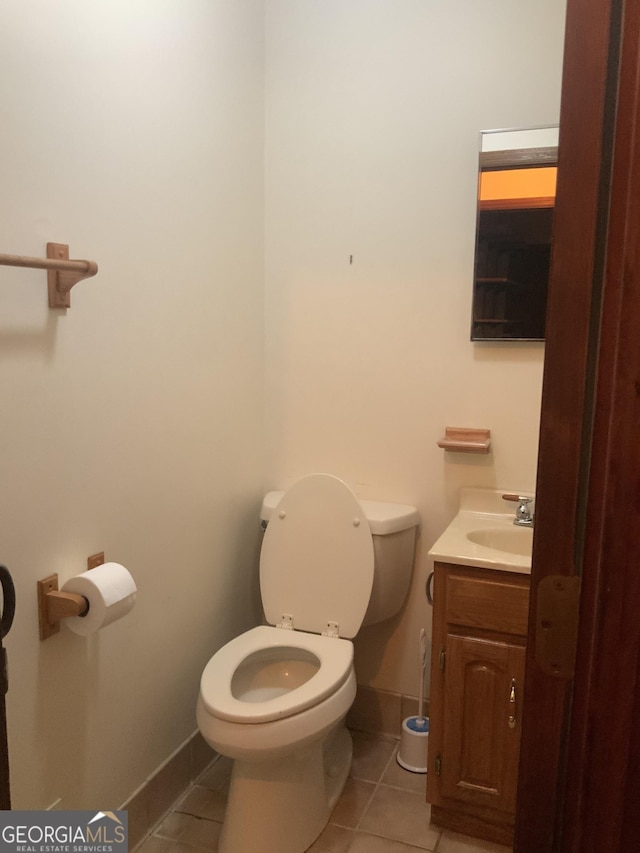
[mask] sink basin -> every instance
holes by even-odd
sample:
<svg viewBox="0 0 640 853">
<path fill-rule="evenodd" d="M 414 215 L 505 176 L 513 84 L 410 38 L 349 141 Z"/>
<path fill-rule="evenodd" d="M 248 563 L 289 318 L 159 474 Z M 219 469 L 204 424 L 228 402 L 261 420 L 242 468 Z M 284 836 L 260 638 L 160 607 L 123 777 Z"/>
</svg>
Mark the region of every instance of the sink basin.
<svg viewBox="0 0 640 853">
<path fill-rule="evenodd" d="M 504 490 L 491 490 L 471 488 L 462 488 L 460 499 L 460 509 L 429 551 L 429 557 L 436 562 L 526 574 L 531 572 L 533 532 L 532 528 L 513 525 L 514 512 L 505 512 Z M 518 494 L 528 494 L 519 490 Z"/>
<path fill-rule="evenodd" d="M 533 533 L 532 528 L 512 526 L 511 528 L 492 528 L 468 531 L 466 536 L 472 543 L 495 550 L 527 557 L 531 557 Z"/>
</svg>

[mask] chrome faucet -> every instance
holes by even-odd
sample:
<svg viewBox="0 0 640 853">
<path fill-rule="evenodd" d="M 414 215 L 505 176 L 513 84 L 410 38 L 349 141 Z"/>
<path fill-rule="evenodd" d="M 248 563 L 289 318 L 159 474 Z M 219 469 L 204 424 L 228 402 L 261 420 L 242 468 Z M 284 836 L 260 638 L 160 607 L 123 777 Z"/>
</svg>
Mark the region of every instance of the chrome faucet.
<svg viewBox="0 0 640 853">
<path fill-rule="evenodd" d="M 533 527 L 534 521 L 534 517 L 528 505 L 533 501 L 533 497 L 522 496 L 515 494 L 503 494 L 502 498 L 507 501 L 518 502 L 513 523 L 519 526 Z"/>
</svg>

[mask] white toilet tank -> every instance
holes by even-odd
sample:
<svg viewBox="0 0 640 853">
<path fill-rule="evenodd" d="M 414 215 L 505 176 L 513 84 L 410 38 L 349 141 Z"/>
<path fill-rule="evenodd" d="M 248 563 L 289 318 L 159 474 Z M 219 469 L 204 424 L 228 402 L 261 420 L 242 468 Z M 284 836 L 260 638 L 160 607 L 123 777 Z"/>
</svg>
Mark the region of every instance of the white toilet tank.
<svg viewBox="0 0 640 853">
<path fill-rule="evenodd" d="M 395 615 L 401 608 L 408 594 L 414 559 L 416 535 L 420 520 L 418 510 L 410 505 L 364 500 L 358 500 L 368 521 L 374 545 L 374 576 L 371 594 L 363 625 L 368 625 L 383 621 Z M 271 491 L 265 495 L 260 512 L 263 528 L 265 530 L 273 511 L 284 494 L 284 491 Z"/>
</svg>

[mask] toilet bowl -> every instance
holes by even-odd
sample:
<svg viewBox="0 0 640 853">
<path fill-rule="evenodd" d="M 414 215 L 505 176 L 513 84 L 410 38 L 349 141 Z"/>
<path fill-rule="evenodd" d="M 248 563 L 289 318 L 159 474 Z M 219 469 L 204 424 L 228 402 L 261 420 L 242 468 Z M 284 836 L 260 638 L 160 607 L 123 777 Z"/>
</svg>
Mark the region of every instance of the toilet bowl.
<svg viewBox="0 0 640 853">
<path fill-rule="evenodd" d="M 260 587 L 267 622 L 233 639 L 215 654 L 203 670 L 196 712 L 198 726 L 205 740 L 220 753 L 234 760 L 229 796 L 219 844 L 219 853 L 304 853 L 325 826 L 346 781 L 351 764 L 352 742 L 343 722 L 356 693 L 352 640 L 365 619 L 388 618 L 388 601 L 371 615 L 370 602 L 376 571 L 407 572 L 408 547 L 404 540 L 395 551 L 396 565 L 378 567 L 369 518 L 378 513 L 386 518 L 385 537 L 404 532 L 413 542 L 418 519 L 416 509 L 400 505 L 378 504 L 367 513 L 344 482 L 330 475 L 316 474 L 302 480 L 262 508 L 269 521 L 262 546 L 260 561 Z M 397 519 L 389 525 L 388 515 Z"/>
<path fill-rule="evenodd" d="M 197 709 L 198 725 L 207 742 L 219 752 L 231 758 L 257 761 L 266 760 L 276 753 L 285 754 L 319 737 L 344 717 L 355 697 L 355 679 L 353 673 L 353 646 L 351 641 L 260 625 L 233 640 L 211 659 L 203 671 Z"/>
</svg>

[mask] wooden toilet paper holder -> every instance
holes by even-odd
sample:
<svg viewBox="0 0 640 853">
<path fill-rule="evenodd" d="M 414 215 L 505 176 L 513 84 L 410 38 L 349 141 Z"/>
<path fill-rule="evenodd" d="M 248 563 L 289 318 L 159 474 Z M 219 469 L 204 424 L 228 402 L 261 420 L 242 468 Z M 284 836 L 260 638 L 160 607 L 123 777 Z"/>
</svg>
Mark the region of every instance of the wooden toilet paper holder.
<svg viewBox="0 0 640 853">
<path fill-rule="evenodd" d="M 40 640 L 44 640 L 59 632 L 61 619 L 74 616 L 85 616 L 89 609 L 89 602 L 84 596 L 59 590 L 58 574 L 53 574 L 37 582 L 39 627 Z"/>
</svg>

